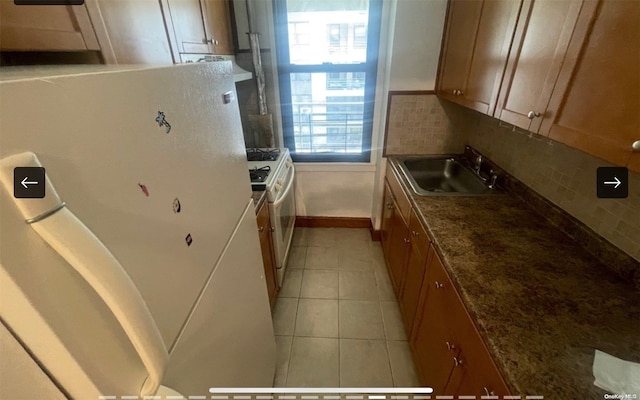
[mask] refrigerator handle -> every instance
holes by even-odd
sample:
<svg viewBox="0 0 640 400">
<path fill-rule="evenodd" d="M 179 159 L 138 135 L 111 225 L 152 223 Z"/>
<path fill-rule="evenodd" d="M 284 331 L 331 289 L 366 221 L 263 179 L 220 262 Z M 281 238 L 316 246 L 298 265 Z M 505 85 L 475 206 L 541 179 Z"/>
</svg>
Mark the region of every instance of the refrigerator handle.
<svg viewBox="0 0 640 400">
<path fill-rule="evenodd" d="M 136 286 L 118 261 L 97 237 L 70 211 L 65 206 L 58 196 L 50 179 L 46 178 L 47 197 L 40 199 L 22 199 L 13 197 L 13 176 L 15 167 L 42 167 L 35 153 L 26 152 L 8 157 L 0 160 L 0 181 L 16 204 L 28 223 L 44 240 L 52 248 L 74 268 L 100 297 L 111 311 L 129 339 L 149 374 L 141 389 L 141 395 L 155 395 L 160 385 L 168 360 L 168 353 L 156 324 Z"/>
</svg>

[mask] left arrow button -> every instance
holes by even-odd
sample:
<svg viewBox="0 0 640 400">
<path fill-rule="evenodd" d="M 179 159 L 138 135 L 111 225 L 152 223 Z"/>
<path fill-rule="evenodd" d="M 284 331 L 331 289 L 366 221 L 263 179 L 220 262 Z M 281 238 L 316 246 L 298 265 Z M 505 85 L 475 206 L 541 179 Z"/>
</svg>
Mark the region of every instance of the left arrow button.
<svg viewBox="0 0 640 400">
<path fill-rule="evenodd" d="M 41 167 L 16 167 L 14 170 L 14 198 L 45 198 L 45 168 Z"/>
</svg>

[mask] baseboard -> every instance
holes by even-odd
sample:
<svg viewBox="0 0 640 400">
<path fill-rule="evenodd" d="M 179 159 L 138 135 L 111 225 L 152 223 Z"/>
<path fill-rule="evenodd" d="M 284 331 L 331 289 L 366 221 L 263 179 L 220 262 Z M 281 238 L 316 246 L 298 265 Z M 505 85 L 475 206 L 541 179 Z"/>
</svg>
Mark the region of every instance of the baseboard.
<svg viewBox="0 0 640 400">
<path fill-rule="evenodd" d="M 321 228 L 361 228 L 370 229 L 371 225 L 371 220 L 368 218 L 342 217 L 329 217 L 307 216 L 297 216 L 295 224 L 296 227 Z"/>
<path fill-rule="evenodd" d="M 370 222 L 369 229 L 372 241 L 381 241 L 381 231 L 379 230 L 375 230 L 373 225 L 372 222 Z"/>
</svg>

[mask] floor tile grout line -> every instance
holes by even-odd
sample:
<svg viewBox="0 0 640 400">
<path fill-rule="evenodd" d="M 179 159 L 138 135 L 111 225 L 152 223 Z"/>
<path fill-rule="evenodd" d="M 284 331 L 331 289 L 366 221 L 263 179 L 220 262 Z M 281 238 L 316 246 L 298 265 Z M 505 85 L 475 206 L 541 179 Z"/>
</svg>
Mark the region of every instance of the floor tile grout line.
<svg viewBox="0 0 640 400">
<path fill-rule="evenodd" d="M 296 298 L 296 311 L 294 315 L 294 321 L 292 335 L 291 345 L 289 353 L 289 357 L 288 362 L 286 379 L 285 380 L 285 385 L 288 386 L 289 374 L 291 367 L 291 361 L 293 353 L 293 343 L 295 339 L 295 336 L 297 320 L 298 311 L 300 303 L 300 297 Z M 305 265 L 306 263 L 306 256 L 305 258 Z"/>
</svg>

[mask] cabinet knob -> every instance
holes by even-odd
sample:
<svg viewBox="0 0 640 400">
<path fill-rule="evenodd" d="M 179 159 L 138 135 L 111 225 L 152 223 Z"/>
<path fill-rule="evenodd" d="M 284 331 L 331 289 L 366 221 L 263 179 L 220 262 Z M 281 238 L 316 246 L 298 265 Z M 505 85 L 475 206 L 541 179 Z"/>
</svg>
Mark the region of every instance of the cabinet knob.
<svg viewBox="0 0 640 400">
<path fill-rule="evenodd" d="M 275 228 L 274 227 L 270 227 L 269 231 L 272 233 L 275 232 Z"/>
<path fill-rule="evenodd" d="M 209 39 L 203 38 L 202 41 L 203 45 L 204 44 L 210 43 L 213 44 L 213 39 Z"/>
<path fill-rule="evenodd" d="M 413 231 L 411 232 L 414 237 L 418 237 L 419 235 L 419 233 L 417 231 Z"/>
<path fill-rule="evenodd" d="M 409 244 L 410 242 L 410 240 L 406 238 L 403 238 L 403 240 L 405 244 Z"/>
<path fill-rule="evenodd" d="M 632 145 L 632 151 L 635 152 L 640 152 L 640 140 L 636 140 Z"/>
<path fill-rule="evenodd" d="M 388 209 L 393 209 L 393 207 L 392 203 L 386 203 L 387 210 Z"/>
<path fill-rule="evenodd" d="M 262 226 L 260 227 L 259 227 L 258 231 L 262 233 L 264 231 L 264 227 Z"/>
<path fill-rule="evenodd" d="M 463 360 L 461 358 L 455 357 L 453 358 L 455 366 L 457 367 L 463 364 Z"/>
<path fill-rule="evenodd" d="M 537 117 L 540 117 L 541 114 L 537 112 L 531 111 L 529 111 L 527 115 L 527 118 L 532 120 L 533 119 Z"/>
<path fill-rule="evenodd" d="M 486 396 L 495 396 L 495 392 L 490 390 L 486 387 L 483 387 L 483 391 L 484 390 Z"/>
<path fill-rule="evenodd" d="M 454 350 L 456 349 L 455 345 L 450 343 L 450 342 L 447 341 L 446 344 L 446 346 L 449 351 Z"/>
<path fill-rule="evenodd" d="M 443 284 L 438 282 L 437 280 L 435 283 L 435 287 L 438 289 L 443 288 L 444 285 Z"/>
</svg>

